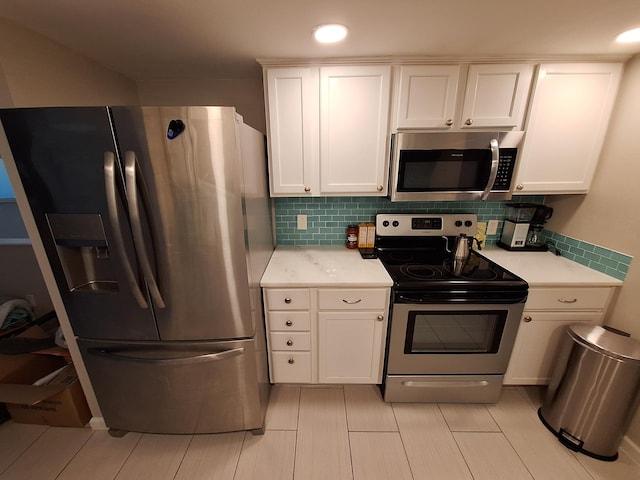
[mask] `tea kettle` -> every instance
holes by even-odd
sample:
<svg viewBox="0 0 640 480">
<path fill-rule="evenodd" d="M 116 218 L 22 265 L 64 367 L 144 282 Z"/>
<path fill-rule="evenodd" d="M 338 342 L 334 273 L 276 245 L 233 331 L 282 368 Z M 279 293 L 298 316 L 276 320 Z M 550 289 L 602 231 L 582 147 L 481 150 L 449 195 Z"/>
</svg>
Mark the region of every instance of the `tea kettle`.
<svg viewBox="0 0 640 480">
<path fill-rule="evenodd" d="M 446 251 L 453 254 L 453 259 L 459 261 L 463 261 L 469 259 L 470 252 L 473 246 L 474 241 L 476 242 L 479 250 L 481 250 L 481 246 L 480 242 L 477 238 L 468 236 L 462 232 L 458 237 L 455 238 L 455 242 L 453 250 L 448 249 L 448 240 L 447 242 Z"/>
</svg>

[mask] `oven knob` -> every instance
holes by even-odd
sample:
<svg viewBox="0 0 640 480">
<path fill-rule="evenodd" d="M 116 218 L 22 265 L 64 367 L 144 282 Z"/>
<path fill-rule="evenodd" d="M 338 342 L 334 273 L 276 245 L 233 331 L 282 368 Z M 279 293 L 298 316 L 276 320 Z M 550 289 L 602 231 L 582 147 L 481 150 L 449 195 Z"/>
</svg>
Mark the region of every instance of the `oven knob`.
<svg viewBox="0 0 640 480">
<path fill-rule="evenodd" d="M 384 227 L 388 227 L 389 225 L 389 221 L 385 220 L 385 222 L 384 220 L 382 224 Z"/>
<path fill-rule="evenodd" d="M 462 221 L 458 220 L 455 222 L 455 226 L 457 227 L 461 227 L 462 225 Z"/>
<path fill-rule="evenodd" d="M 394 226 L 392 227 L 397 227 L 399 226 L 399 222 L 396 220 L 397 221 L 393 221 L 392 225 Z"/>
<path fill-rule="evenodd" d="M 465 226 L 467 227 L 471 227 L 473 224 L 474 223 L 470 220 L 466 220 L 468 221 L 465 221 Z"/>
</svg>

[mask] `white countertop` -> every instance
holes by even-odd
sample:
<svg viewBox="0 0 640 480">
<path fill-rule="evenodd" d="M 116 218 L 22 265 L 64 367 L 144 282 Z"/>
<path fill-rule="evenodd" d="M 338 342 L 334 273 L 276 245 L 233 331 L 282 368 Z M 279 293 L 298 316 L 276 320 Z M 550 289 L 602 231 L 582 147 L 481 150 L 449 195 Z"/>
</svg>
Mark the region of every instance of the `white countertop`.
<svg viewBox="0 0 640 480">
<path fill-rule="evenodd" d="M 582 265 L 561 256 L 557 256 L 550 252 L 517 252 L 509 251 L 496 247 L 489 247 L 477 253 L 479 253 L 527 281 L 531 287 L 551 286 L 621 286 L 623 282 L 615 278 Z"/>
<path fill-rule="evenodd" d="M 378 259 L 363 259 L 357 249 L 350 249 L 340 246 L 278 246 L 274 252 L 263 276 L 261 282 L 261 287 L 311 287 L 334 286 L 352 287 L 356 286 L 373 287 L 388 287 L 392 286 L 392 280 Z"/>
</svg>

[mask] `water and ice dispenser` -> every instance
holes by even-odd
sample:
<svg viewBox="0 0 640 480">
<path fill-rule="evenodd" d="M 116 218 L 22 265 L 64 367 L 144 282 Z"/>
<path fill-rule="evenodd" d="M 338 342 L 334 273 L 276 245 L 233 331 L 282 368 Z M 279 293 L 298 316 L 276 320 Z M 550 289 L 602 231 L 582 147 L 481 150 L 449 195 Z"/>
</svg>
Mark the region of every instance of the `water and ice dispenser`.
<svg viewBox="0 0 640 480">
<path fill-rule="evenodd" d="M 70 291 L 101 292 L 119 292 L 118 285 L 103 226 L 101 214 L 66 214 L 50 213 L 46 215 L 68 286 Z"/>
</svg>

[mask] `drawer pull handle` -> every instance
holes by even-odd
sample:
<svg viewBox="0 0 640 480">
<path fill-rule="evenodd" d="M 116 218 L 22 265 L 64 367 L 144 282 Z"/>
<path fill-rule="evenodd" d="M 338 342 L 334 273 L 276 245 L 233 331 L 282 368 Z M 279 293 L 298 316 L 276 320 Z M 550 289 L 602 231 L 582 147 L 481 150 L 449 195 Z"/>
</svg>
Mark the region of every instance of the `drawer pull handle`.
<svg viewBox="0 0 640 480">
<path fill-rule="evenodd" d="M 378 315 L 377 318 L 378 321 L 382 321 L 384 320 L 384 316 L 382 315 Z"/>
<path fill-rule="evenodd" d="M 347 304 L 351 304 L 350 305 L 359 303 L 363 300 L 362 299 L 354 300 L 356 301 L 351 301 L 344 299 L 342 301 Z"/>
<path fill-rule="evenodd" d="M 286 326 L 291 327 L 293 324 L 294 323 L 290 320 L 287 320 L 285 323 Z"/>
<path fill-rule="evenodd" d="M 524 320 L 524 322 L 528 323 L 532 321 L 532 317 L 530 316 L 525 316 L 523 320 Z"/>
<path fill-rule="evenodd" d="M 572 304 L 577 302 L 577 298 L 576 298 L 569 300 L 561 298 L 557 300 L 561 303 L 570 304 Z"/>
<path fill-rule="evenodd" d="M 295 362 L 296 361 L 292 358 L 289 358 L 288 361 L 289 364 L 294 364 Z"/>
<path fill-rule="evenodd" d="M 290 304 L 292 301 L 293 300 L 289 297 L 286 297 L 284 300 L 284 301 L 286 304 Z"/>
<path fill-rule="evenodd" d="M 291 346 L 293 345 L 293 341 L 291 340 L 287 340 L 286 344 L 287 346 Z"/>
</svg>

